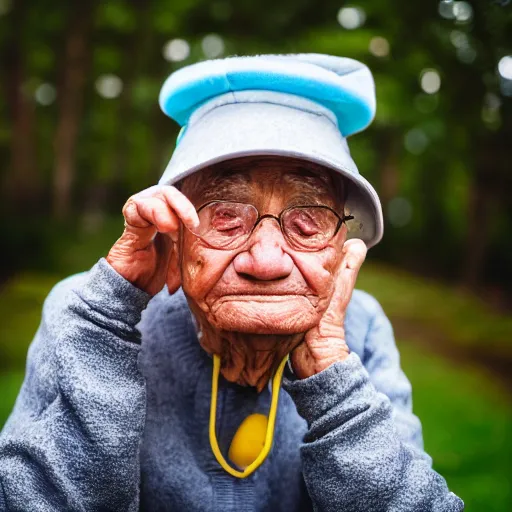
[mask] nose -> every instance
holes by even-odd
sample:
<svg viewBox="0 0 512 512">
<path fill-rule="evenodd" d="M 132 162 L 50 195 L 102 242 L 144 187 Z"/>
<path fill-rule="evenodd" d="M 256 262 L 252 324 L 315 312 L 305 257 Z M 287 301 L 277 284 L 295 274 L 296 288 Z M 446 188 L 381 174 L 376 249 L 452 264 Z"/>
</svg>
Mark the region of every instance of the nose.
<svg viewBox="0 0 512 512">
<path fill-rule="evenodd" d="M 287 253 L 283 251 L 284 239 L 277 221 L 271 218 L 262 220 L 250 237 L 249 242 L 249 246 L 247 250 L 237 255 L 233 261 L 236 272 L 248 278 L 257 280 L 268 281 L 283 279 L 290 275 L 293 269 L 294 264 L 292 259 Z"/>
</svg>

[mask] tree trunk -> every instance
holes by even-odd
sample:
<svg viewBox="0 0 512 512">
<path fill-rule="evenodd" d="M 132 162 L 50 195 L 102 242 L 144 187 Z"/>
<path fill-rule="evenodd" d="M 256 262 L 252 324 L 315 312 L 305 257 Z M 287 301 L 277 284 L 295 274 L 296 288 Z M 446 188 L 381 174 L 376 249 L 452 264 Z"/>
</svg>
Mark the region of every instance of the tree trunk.
<svg viewBox="0 0 512 512">
<path fill-rule="evenodd" d="M 6 45 L 5 59 L 7 80 L 5 84 L 12 128 L 10 143 L 10 169 L 5 178 L 5 198 L 9 204 L 9 208 L 18 213 L 24 213 L 27 204 L 31 205 L 30 211 L 34 212 L 34 206 L 38 206 L 41 195 L 41 182 L 36 165 L 34 135 L 34 102 L 26 88 L 26 75 L 21 42 L 25 15 L 25 3 L 19 0 L 13 4 L 11 29 L 12 33 Z"/>
<path fill-rule="evenodd" d="M 125 49 L 123 67 L 120 74 L 123 81 L 123 88 L 116 111 L 115 117 L 118 128 L 112 146 L 112 152 L 108 159 L 109 166 L 108 173 L 94 183 L 89 191 L 84 214 L 85 219 L 91 218 L 100 219 L 109 204 L 117 204 L 120 200 L 119 189 L 123 190 L 127 166 L 130 160 L 130 146 L 128 138 L 133 121 L 133 86 L 138 77 L 143 76 L 144 68 L 147 64 L 147 56 L 152 54 L 150 50 L 153 35 L 151 23 L 151 5 L 145 0 L 129 0 L 129 7 L 134 10 L 137 20 L 137 27 L 127 38 L 122 40 L 121 45 Z M 142 122 L 139 118 L 136 122 Z M 123 202 L 127 198 L 123 197 Z"/>
<path fill-rule="evenodd" d="M 398 193 L 399 189 L 399 155 L 401 139 L 398 132 L 392 128 L 386 128 L 381 130 L 378 139 L 378 168 L 380 172 L 380 196 L 384 214 L 386 214 L 390 200 L 394 198 Z"/>
<path fill-rule="evenodd" d="M 468 288 L 475 291 L 480 281 L 481 272 L 485 259 L 488 244 L 490 211 L 492 196 L 484 188 L 472 184 L 470 192 L 470 201 L 469 224 L 466 253 L 467 255 L 464 268 L 463 277 L 463 284 Z"/>
<path fill-rule="evenodd" d="M 65 218 L 70 212 L 72 188 L 75 175 L 75 155 L 78 131 L 82 113 L 84 88 L 92 49 L 89 43 L 89 37 L 94 11 L 94 6 L 92 2 L 81 2 L 73 5 L 69 32 L 65 42 L 62 80 L 59 92 L 59 115 L 54 142 L 54 153 L 55 157 L 53 189 L 54 193 L 53 202 L 54 216 L 59 219 Z"/>
<path fill-rule="evenodd" d="M 495 180 L 499 172 L 499 153 L 496 153 L 497 148 L 492 136 L 481 137 L 474 142 L 479 149 L 475 163 L 474 177 L 470 185 L 468 211 L 468 230 L 466 252 L 466 259 L 463 266 L 462 285 L 476 292 L 480 283 L 490 239 L 490 228 L 499 195 L 496 191 L 500 185 L 500 181 Z"/>
<path fill-rule="evenodd" d="M 154 138 L 151 153 L 152 157 L 150 167 L 149 180 L 151 184 L 156 184 L 160 179 L 172 154 L 174 141 L 179 132 L 174 133 L 174 140 L 172 137 L 173 134 L 171 130 L 172 124 L 167 116 L 163 113 L 157 104 L 153 109 L 152 123 Z"/>
<path fill-rule="evenodd" d="M 126 172 L 126 167 L 130 157 L 130 148 L 128 137 L 133 120 L 133 87 L 136 79 L 144 74 L 147 57 L 151 52 L 153 33 L 151 23 L 151 5 L 144 0 L 131 0 L 131 4 L 137 13 L 138 25 L 128 44 L 129 51 L 126 52 L 126 58 L 124 64 L 124 87 L 120 102 L 118 119 L 120 128 L 117 133 L 117 138 L 115 144 L 115 158 L 112 173 L 109 182 L 110 191 L 117 189 L 120 184 L 124 183 L 124 176 Z M 105 198 L 109 198 L 112 194 L 107 194 Z"/>
</svg>

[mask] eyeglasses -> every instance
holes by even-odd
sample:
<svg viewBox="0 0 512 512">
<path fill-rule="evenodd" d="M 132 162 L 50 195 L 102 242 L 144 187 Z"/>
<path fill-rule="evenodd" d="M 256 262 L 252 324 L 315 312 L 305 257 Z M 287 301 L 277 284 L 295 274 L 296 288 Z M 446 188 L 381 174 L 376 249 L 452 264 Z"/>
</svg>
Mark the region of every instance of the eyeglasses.
<svg viewBox="0 0 512 512">
<path fill-rule="evenodd" d="M 342 217 L 328 206 L 293 206 L 285 209 L 277 216 L 266 214 L 261 216 L 254 205 L 244 203 L 223 201 L 212 201 L 201 206 L 197 211 L 200 222 L 199 228 L 193 232 L 214 249 L 233 250 L 242 246 L 249 238 L 259 222 L 266 218 L 272 218 L 277 220 L 285 239 L 292 248 L 299 251 L 317 251 L 323 249 L 336 234 L 344 221 L 355 218 L 351 215 Z"/>
</svg>

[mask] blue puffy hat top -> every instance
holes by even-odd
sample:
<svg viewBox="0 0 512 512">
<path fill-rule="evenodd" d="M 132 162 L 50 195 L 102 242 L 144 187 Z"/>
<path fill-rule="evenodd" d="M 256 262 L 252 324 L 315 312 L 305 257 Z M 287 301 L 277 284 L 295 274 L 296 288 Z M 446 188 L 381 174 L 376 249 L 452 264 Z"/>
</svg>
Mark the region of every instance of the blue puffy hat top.
<svg viewBox="0 0 512 512">
<path fill-rule="evenodd" d="M 163 112 L 182 126 L 186 125 L 193 112 L 206 102 L 217 96 L 230 92 L 250 90 L 266 90 L 291 94 L 312 100 L 331 110 L 337 119 L 340 132 L 345 137 L 365 129 L 374 118 L 376 105 L 374 81 L 370 71 L 363 63 L 352 59 L 319 54 L 294 54 L 292 55 L 266 55 L 242 57 L 234 57 L 205 61 L 185 67 L 171 74 L 162 87 L 159 98 L 159 102 Z"/>
</svg>

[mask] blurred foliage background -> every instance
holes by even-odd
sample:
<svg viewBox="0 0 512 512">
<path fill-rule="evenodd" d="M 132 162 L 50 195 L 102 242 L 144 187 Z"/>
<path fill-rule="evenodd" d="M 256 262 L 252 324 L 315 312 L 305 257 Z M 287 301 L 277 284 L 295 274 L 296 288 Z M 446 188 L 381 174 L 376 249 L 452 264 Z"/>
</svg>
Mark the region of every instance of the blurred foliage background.
<svg viewBox="0 0 512 512">
<path fill-rule="evenodd" d="M 423 421 L 426 448 L 452 490 L 464 499 L 469 510 L 512 511 L 511 471 L 512 305 L 512 6 L 510 0 L 435 1 L 369 0 L 357 4 L 330 0 L 173 0 L 118 0 L 81 2 L 0 0 L 0 165 L 2 221 L 0 291 L 0 427 L 8 416 L 21 383 L 27 348 L 37 328 L 43 299 L 56 281 L 72 273 L 86 270 L 105 254 L 122 231 L 121 206 L 131 194 L 156 183 L 172 153 L 178 127 L 160 112 L 157 101 L 160 86 L 171 71 L 200 60 L 238 54 L 305 52 L 329 53 L 363 60 L 374 72 L 377 90 L 377 115 L 372 127 L 348 140 L 356 163 L 380 194 L 386 221 L 384 241 L 370 251 L 357 285 L 378 297 L 393 323 L 405 370 L 413 384 L 415 411 Z"/>
</svg>

